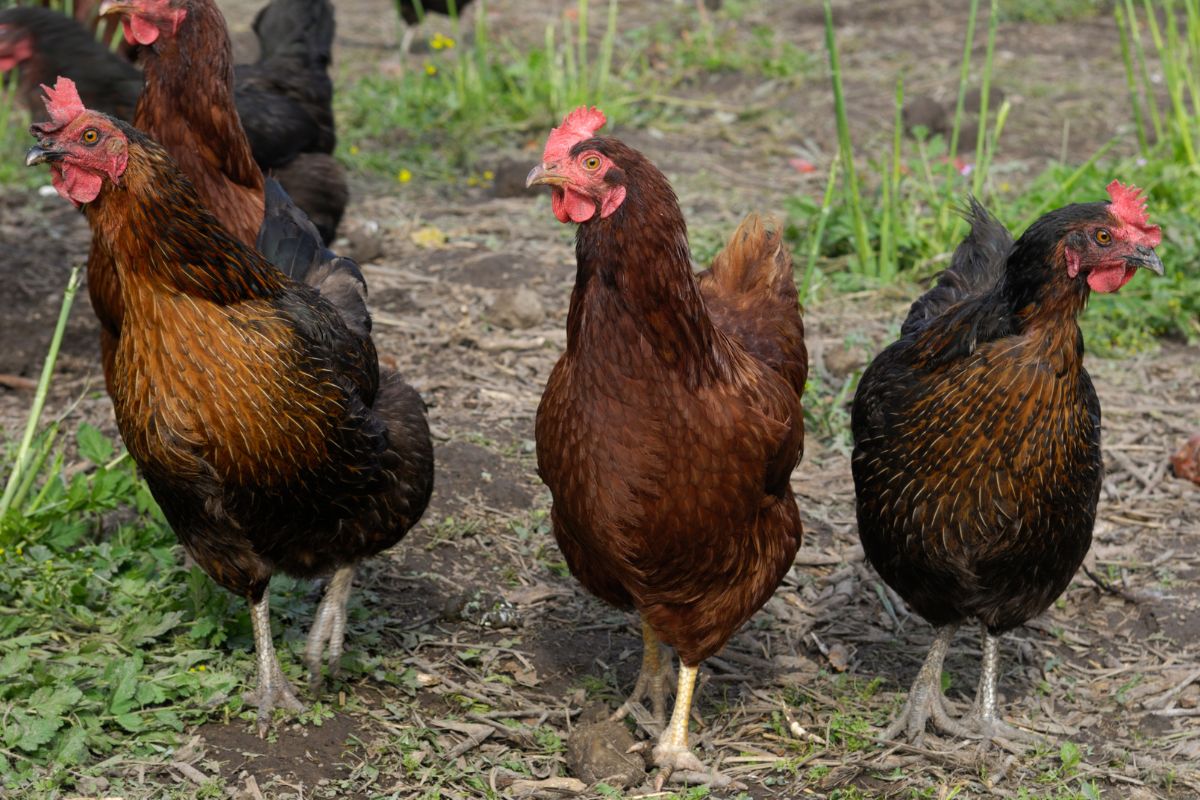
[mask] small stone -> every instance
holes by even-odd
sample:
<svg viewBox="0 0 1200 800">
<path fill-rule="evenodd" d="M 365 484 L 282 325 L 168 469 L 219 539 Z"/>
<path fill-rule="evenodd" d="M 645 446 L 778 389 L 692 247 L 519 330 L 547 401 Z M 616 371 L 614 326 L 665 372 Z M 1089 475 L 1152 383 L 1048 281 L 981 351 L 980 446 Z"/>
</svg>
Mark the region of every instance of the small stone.
<svg viewBox="0 0 1200 800">
<path fill-rule="evenodd" d="M 352 227 L 347 231 L 346 236 L 349 242 L 353 258 L 360 263 L 367 263 L 379 257 L 383 252 L 383 239 L 379 222 L 368 220 Z"/>
<path fill-rule="evenodd" d="M 842 378 L 866 366 L 867 360 L 867 355 L 862 348 L 855 346 L 839 346 L 835 345 L 824 352 L 823 357 L 825 367 L 834 378 Z"/>
<path fill-rule="evenodd" d="M 958 154 L 973 153 L 976 151 L 979 128 L 978 122 L 972 119 L 963 121 L 960 126 L 957 150 Z"/>
<path fill-rule="evenodd" d="M 541 323 L 546 315 L 540 295 L 524 286 L 511 289 L 501 289 L 496 291 L 487 313 L 487 317 L 492 323 L 507 329 L 523 329 L 532 327 Z"/>
<path fill-rule="evenodd" d="M 636 742 L 623 723 L 604 720 L 595 722 L 582 722 L 574 728 L 569 738 L 566 757 L 568 769 L 572 775 L 590 785 L 602 781 L 616 788 L 626 787 L 640 784 L 646 775 L 643 757 L 627 752 Z"/>
</svg>

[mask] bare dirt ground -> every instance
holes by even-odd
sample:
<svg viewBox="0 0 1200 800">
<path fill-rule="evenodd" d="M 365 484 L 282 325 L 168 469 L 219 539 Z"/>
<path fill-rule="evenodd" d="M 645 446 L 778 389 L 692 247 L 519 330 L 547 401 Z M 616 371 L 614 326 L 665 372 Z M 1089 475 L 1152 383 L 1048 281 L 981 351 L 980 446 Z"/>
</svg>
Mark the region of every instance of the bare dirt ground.
<svg viewBox="0 0 1200 800">
<path fill-rule="evenodd" d="M 374 646 L 401 681 L 365 679 L 334 684 L 323 699 L 336 710 L 321 726 L 282 723 L 269 743 L 256 739 L 246 721 L 210 722 L 161 764 L 111 762 L 113 774 L 141 776 L 145 797 L 190 796 L 199 778 L 219 777 L 226 797 L 287 798 L 601 796 L 594 790 L 554 781 L 570 774 L 563 742 L 582 742 L 593 704 L 615 705 L 632 686 L 642 647 L 632 620 L 585 595 L 565 571 L 544 519 L 549 499 L 534 470 L 531 424 L 545 380 L 560 351 L 574 263 L 569 230 L 555 221 L 544 197 L 494 198 L 488 189 L 459 185 L 385 184 L 360 178 L 344 229 L 350 236 L 378 224 L 380 254 L 365 260 L 380 353 L 397 364 L 428 400 L 439 460 L 434 504 L 407 540 L 360 573 L 357 619 L 386 617 L 383 641 Z M 1093 780 L 1106 798 L 1200 797 L 1200 498 L 1195 487 L 1172 479 L 1165 465 L 1172 450 L 1200 424 L 1200 348 L 1165 342 L 1160 350 L 1125 360 L 1088 362 L 1104 406 L 1106 477 L 1090 564 L 1116 591 L 1106 591 L 1081 574 L 1051 611 L 1005 638 L 1001 691 L 1007 718 L 1055 742 L 1039 753 L 978 752 L 973 745 L 929 736 L 921 747 L 881 747 L 869 739 L 896 712 L 931 640 L 931 629 L 882 586 L 858 548 L 843 405 L 827 394 L 811 398 L 826 424 L 811 426 L 805 459 L 793 477 L 808 535 L 795 566 L 769 604 L 702 671 L 694 745 L 701 758 L 743 783 L 751 797 L 826 797 L 852 786 L 865 797 L 1053 797 Z M 786 166 L 798 154 L 826 164 L 835 142 L 827 87 L 819 69 L 810 80 L 772 85 L 745 75 L 720 76 L 678 90 L 705 103 L 660 129 L 616 131 L 648 154 L 673 180 L 694 231 L 729 233 L 744 212 L 757 209 L 782 215 L 785 196 L 821 192 L 820 180 Z M 1065 148 L 1084 156 L 1126 124 L 1116 31 L 1108 20 L 1054 26 L 1001 25 L 997 73 L 1014 106 L 1002 155 L 1015 174 L 1038 166 Z M 896 3 L 839 3 L 837 12 L 855 135 L 867 146 L 887 133 L 894 73 L 908 69 L 910 91 L 951 97 L 966 11 L 908 0 Z M 57 198 L 21 192 L 1 197 L 0 373 L 36 379 L 69 265 L 85 261 L 88 237 L 85 222 Z M 814 375 L 834 390 L 897 330 L 912 288 L 822 299 L 805 310 Z M 100 372 L 94 319 L 83 296 L 73 314 L 48 411 L 116 433 Z M 338 62 L 345 75 L 361 74 L 396 56 L 387 0 L 340 0 Z M 767 22 L 821 59 L 818 3 L 752 3 L 745 23 Z M 565 2 L 497 0 L 487 7 L 492 30 L 535 41 Z M 973 630 L 960 635 L 947 662 L 951 697 L 965 709 L 978 676 L 979 639 Z M 30 392 L 0 387 L 0 424 L 10 438 L 21 428 Z M 669 4 L 628 2 L 621 7 L 622 27 L 646 24 Z M 479 155 L 484 166 L 509 156 L 534 163 L 540 142 L 514 141 L 509 152 Z M 225 3 L 233 28 L 245 30 L 257 2 Z M 419 246 L 412 234 L 431 227 L 447 235 L 439 247 Z M 1081 763 L 1064 765 L 1057 746 L 1070 740 L 1082 749 Z M 743 111 L 740 98 L 765 111 L 731 124 L 722 111 Z M 638 766 L 625 797 L 650 793 Z"/>
</svg>

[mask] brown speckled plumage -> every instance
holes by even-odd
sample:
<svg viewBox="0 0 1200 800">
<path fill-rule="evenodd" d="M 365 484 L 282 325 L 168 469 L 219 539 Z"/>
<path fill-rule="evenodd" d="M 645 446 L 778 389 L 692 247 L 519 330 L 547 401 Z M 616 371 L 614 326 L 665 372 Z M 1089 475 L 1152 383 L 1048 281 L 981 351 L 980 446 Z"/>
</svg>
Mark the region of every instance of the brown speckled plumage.
<svg viewBox="0 0 1200 800">
<path fill-rule="evenodd" d="M 84 207 L 94 233 L 94 246 L 114 264 L 126 315 L 105 371 L 121 435 L 181 541 L 202 568 L 224 587 L 257 603 L 275 569 L 306 577 L 359 561 L 397 542 L 422 515 L 432 489 L 432 451 L 421 398 L 396 375 L 380 375 L 370 335 L 348 329 L 340 310 L 314 288 L 289 280 L 251 248 L 227 234 L 201 206 L 196 191 L 161 148 L 125 126 L 130 141 L 128 166 L 119 187 L 108 184 L 98 199 Z"/>
<path fill-rule="evenodd" d="M 685 223 L 667 179 L 639 154 L 614 139 L 594 138 L 578 144 L 574 153 L 589 147 L 611 158 L 628 193 L 615 213 L 580 224 L 577 236 L 578 271 L 570 305 L 566 351 L 551 374 L 536 419 L 539 472 L 553 494 L 553 532 L 571 571 L 591 593 L 620 608 L 636 608 L 661 640 L 675 648 L 684 664 L 693 666 L 714 653 L 766 601 L 790 567 L 803 531 L 789 478 L 802 452 L 803 422 L 800 399 L 808 366 L 789 256 L 778 233 L 768 233 L 756 217 L 747 218 L 710 270 L 696 277 L 691 271 Z"/>
<path fill-rule="evenodd" d="M 1065 589 L 1090 545 L 1101 479 L 1099 400 L 1083 364 L 1083 340 L 1075 319 L 1088 298 L 1086 282 L 1068 277 L 1061 250 L 1076 224 L 1106 213 L 1104 203 L 1064 208 L 1041 219 L 1013 246 L 1007 233 L 976 206 L 974 234 L 955 255 L 955 264 L 936 288 L 915 304 L 900 340 L 879 354 L 862 376 L 853 406 L 854 473 L 860 534 L 869 561 L 912 608 L 936 626 L 978 617 L 995 633 L 1005 632 L 1041 612 Z"/>
</svg>

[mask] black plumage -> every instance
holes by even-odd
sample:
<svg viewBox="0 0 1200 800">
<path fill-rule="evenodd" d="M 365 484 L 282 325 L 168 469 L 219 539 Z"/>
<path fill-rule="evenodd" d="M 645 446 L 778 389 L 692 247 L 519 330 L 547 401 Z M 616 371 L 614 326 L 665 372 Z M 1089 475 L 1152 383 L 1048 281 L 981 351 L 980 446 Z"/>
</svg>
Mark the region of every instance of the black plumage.
<svg viewBox="0 0 1200 800">
<path fill-rule="evenodd" d="M 927 717 L 956 735 L 1021 738 L 1021 734 L 995 719 L 996 637 L 1042 612 L 1066 588 L 1089 548 L 1101 483 L 1100 403 L 1083 361 L 1083 338 L 1075 319 L 1090 294 L 1088 272 L 1123 268 L 1124 250 L 1110 248 L 1123 224 L 1106 203 L 1076 204 L 1044 215 L 1014 244 L 1009 233 L 974 200 L 968 213 L 972 228 L 935 286 L 913 304 L 898 341 L 881 352 L 863 373 L 852 408 L 853 462 L 859 530 L 866 556 L 884 579 L 914 611 L 942 630 L 899 721 L 884 735 L 920 735 Z M 965 722 L 950 720 L 940 690 L 941 659 L 956 626 L 975 617 L 985 625 L 985 661 L 976 708 Z M 1068 270 L 1068 250 L 1080 270 Z M 1096 244 L 1103 229 L 1110 245 Z M 1129 244 L 1129 259 L 1140 258 Z"/>
</svg>

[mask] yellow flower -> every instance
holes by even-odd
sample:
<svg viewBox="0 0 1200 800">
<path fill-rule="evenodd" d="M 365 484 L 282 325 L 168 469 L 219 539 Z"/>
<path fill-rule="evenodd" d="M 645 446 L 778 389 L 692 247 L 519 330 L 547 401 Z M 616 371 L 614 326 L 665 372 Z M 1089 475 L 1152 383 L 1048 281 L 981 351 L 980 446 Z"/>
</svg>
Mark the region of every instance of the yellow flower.
<svg viewBox="0 0 1200 800">
<path fill-rule="evenodd" d="M 351 145 L 349 148 L 349 153 L 352 155 L 356 155 L 360 152 L 359 148 L 355 145 Z"/>
<path fill-rule="evenodd" d="M 430 76 L 436 75 L 437 71 L 437 67 L 430 63 L 425 63 L 424 67 L 426 74 Z"/>
<path fill-rule="evenodd" d="M 455 45 L 455 40 L 440 33 L 436 33 L 429 45 L 435 50 L 452 49 Z"/>
<path fill-rule="evenodd" d="M 467 185 L 473 187 L 478 185 L 479 181 L 477 177 L 473 175 L 467 177 Z"/>
<path fill-rule="evenodd" d="M 202 664 L 197 667 L 197 670 L 202 672 L 206 670 L 206 666 Z"/>
<path fill-rule="evenodd" d="M 492 181 L 494 178 L 494 172 L 491 170 L 485 170 L 483 173 L 483 179 L 486 181 Z"/>
<path fill-rule="evenodd" d="M 412 180 L 412 172 L 406 168 L 402 168 L 397 174 L 396 177 L 397 181 L 402 184 L 406 184 Z"/>
</svg>

